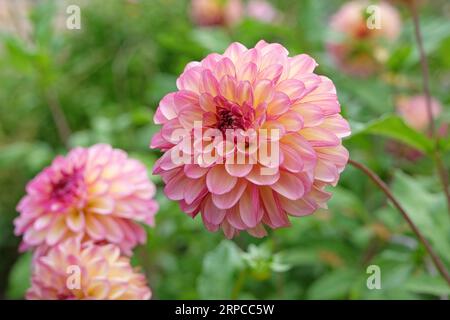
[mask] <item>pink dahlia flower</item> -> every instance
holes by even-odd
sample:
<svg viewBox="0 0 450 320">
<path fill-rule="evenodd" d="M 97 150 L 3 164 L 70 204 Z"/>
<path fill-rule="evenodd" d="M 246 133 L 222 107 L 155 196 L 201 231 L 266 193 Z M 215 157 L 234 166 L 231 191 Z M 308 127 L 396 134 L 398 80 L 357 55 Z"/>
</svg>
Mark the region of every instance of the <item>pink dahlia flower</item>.
<svg viewBox="0 0 450 320">
<path fill-rule="evenodd" d="M 330 40 L 327 45 L 327 49 L 330 55 L 341 70 L 347 73 L 355 75 L 364 76 L 370 75 L 379 69 L 381 64 L 385 62 L 388 54 L 384 46 L 385 41 L 391 42 L 397 39 L 401 31 L 401 20 L 398 11 L 392 6 L 386 2 L 352 1 L 344 4 L 330 19 L 330 27 L 335 34 L 335 38 Z"/>
<path fill-rule="evenodd" d="M 87 148 L 74 148 L 66 157 L 58 156 L 53 163 L 34 178 L 26 187 L 27 195 L 23 197 L 17 207 L 20 215 L 14 222 L 16 235 L 23 235 L 22 250 L 32 248 L 53 246 L 67 238 L 80 235 L 83 240 L 105 241 L 119 245 L 125 253 L 130 254 L 133 247 L 146 241 L 146 232 L 137 222 L 153 225 L 157 204 L 152 198 L 155 193 L 155 186 L 149 181 L 145 166 L 137 160 L 130 159 L 124 151 L 115 149 L 108 145 L 100 144 Z"/>
<path fill-rule="evenodd" d="M 250 0 L 247 5 L 247 15 L 250 17 L 263 22 L 269 23 L 275 21 L 279 13 L 273 6 L 270 2 L 263 0 Z"/>
<path fill-rule="evenodd" d="M 324 190 L 327 185 L 335 185 L 348 160 L 348 153 L 341 143 L 341 138 L 350 134 L 349 124 L 341 116 L 335 88 L 331 80 L 313 72 L 317 64 L 310 56 L 303 54 L 288 58 L 288 51 L 280 44 L 269 44 L 261 40 L 254 48 L 248 49 L 240 43 L 233 43 L 223 55 L 212 53 L 202 61 L 189 63 L 177 81 L 178 91 L 170 93 L 162 99 L 154 117 L 155 123 L 162 125 L 162 129 L 152 138 L 151 147 L 161 149 L 164 153 L 154 166 L 154 174 L 160 174 L 166 185 L 164 191 L 170 199 L 179 201 L 183 211 L 193 217 L 200 213 L 207 230 L 213 231 L 222 228 L 226 236 L 232 238 L 239 230 L 246 230 L 251 234 L 258 237 L 266 235 L 265 224 L 273 229 L 290 225 L 288 215 L 299 216 L 310 214 L 320 207 L 324 207 L 331 194 Z M 270 149 L 270 156 L 264 153 Z"/>
<path fill-rule="evenodd" d="M 243 6 L 241 0 L 191 0 L 191 18 L 197 25 L 204 26 L 211 26 L 218 25 L 231 26 L 237 24 L 242 19 L 243 11 Z"/>
<path fill-rule="evenodd" d="M 31 287 L 26 294 L 26 298 L 30 300 L 79 300 L 83 299 L 104 300 L 148 300 L 151 296 L 151 292 L 147 285 L 145 276 L 131 267 L 129 258 L 121 255 L 120 249 L 114 244 L 97 245 L 92 242 L 81 243 L 78 238 L 70 238 L 48 250 L 47 254 L 37 258 L 32 267 L 32 274 Z"/>
<path fill-rule="evenodd" d="M 330 25 L 333 30 L 347 35 L 352 38 L 374 38 L 381 37 L 393 41 L 398 38 L 401 31 L 401 20 L 398 12 L 396 8 L 384 1 L 379 2 L 359 1 L 352 1 L 344 4 L 331 18 Z M 372 14 L 374 19 L 369 19 Z M 379 25 L 375 25 L 378 19 Z M 375 11 L 377 8 L 379 11 Z"/>
<path fill-rule="evenodd" d="M 426 101 L 426 97 L 421 95 L 416 96 L 408 97 L 401 97 L 397 99 L 397 111 L 407 124 L 413 128 L 419 131 L 426 131 L 429 125 L 429 119 Z M 436 99 L 432 98 L 431 101 L 431 106 L 433 118 L 437 118 L 440 114 L 442 110 L 442 106 Z"/>
</svg>

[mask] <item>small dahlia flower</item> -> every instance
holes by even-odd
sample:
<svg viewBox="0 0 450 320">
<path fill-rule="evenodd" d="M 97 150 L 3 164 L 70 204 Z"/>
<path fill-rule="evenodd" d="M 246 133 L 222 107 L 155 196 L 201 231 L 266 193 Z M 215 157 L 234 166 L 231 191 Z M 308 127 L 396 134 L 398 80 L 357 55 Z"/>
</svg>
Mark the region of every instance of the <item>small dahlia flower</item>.
<svg viewBox="0 0 450 320">
<path fill-rule="evenodd" d="M 397 111 L 407 124 L 416 130 L 424 132 L 428 128 L 429 124 L 429 117 L 427 108 L 426 97 L 422 95 L 407 97 L 399 97 L 396 102 Z M 432 114 L 433 118 L 437 118 L 442 111 L 442 107 L 440 103 L 435 99 L 431 97 L 431 106 Z"/>
<path fill-rule="evenodd" d="M 375 72 L 380 68 L 380 64 L 386 61 L 388 55 L 383 42 L 394 42 L 398 37 L 401 30 L 401 20 L 397 10 L 386 2 L 352 1 L 344 4 L 330 19 L 330 28 L 334 34 L 334 38 L 327 43 L 327 48 L 328 52 L 340 69 L 345 72 L 353 75 L 366 76 Z"/>
<path fill-rule="evenodd" d="M 33 261 L 31 287 L 26 294 L 26 299 L 33 300 L 79 300 L 83 299 L 102 300 L 148 300 L 151 296 L 151 292 L 147 285 L 145 276 L 131 266 L 129 258 L 121 255 L 120 248 L 112 244 L 97 245 L 90 241 L 82 243 L 76 238 L 70 238 L 59 244 L 50 248 L 46 254 L 38 257 Z"/>
<path fill-rule="evenodd" d="M 247 5 L 247 16 L 263 22 L 269 23 L 275 21 L 279 14 L 277 10 L 273 6 L 270 2 L 263 0 L 250 0 Z"/>
<path fill-rule="evenodd" d="M 161 131 L 154 135 L 150 147 L 161 149 L 164 154 L 154 165 L 154 174 L 160 174 L 166 185 L 164 191 L 170 199 L 179 201 L 182 210 L 192 217 L 200 213 L 206 228 L 212 232 L 221 228 L 229 239 L 243 229 L 258 237 L 266 235 L 264 225 L 274 229 L 290 225 L 288 215 L 299 216 L 310 214 L 320 207 L 324 207 L 331 194 L 325 191 L 326 186 L 335 185 L 348 160 L 348 151 L 342 146 L 341 139 L 350 134 L 349 124 L 340 115 L 340 107 L 332 80 L 315 74 L 314 70 L 317 65 L 314 59 L 305 54 L 289 57 L 288 52 L 281 44 L 260 42 L 253 48 L 249 49 L 238 43 L 231 44 L 223 55 L 214 53 L 209 55 L 202 61 L 189 63 L 177 81 L 178 91 L 170 93 L 162 99 L 154 117 L 155 123 L 163 125 Z"/>
<path fill-rule="evenodd" d="M 25 36 L 31 30 L 31 26 L 30 22 L 27 17 L 31 10 L 33 5 L 33 2 L 29 0 L 0 0 L 0 33 L 13 33 L 18 34 L 21 36 Z"/>
<path fill-rule="evenodd" d="M 243 6 L 241 0 L 192 0 L 190 9 L 191 13 L 191 17 L 194 23 L 200 26 L 214 26 L 218 25 L 227 26 L 231 26 L 237 24 L 242 19 L 243 11 Z"/>
<path fill-rule="evenodd" d="M 137 160 L 130 159 L 125 152 L 104 144 L 99 144 L 88 148 L 75 148 L 65 157 L 59 156 L 26 186 L 27 195 L 23 197 L 17 207 L 21 215 L 14 220 L 16 235 L 24 235 L 20 250 L 26 250 L 32 248 L 53 246 L 67 238 L 80 235 L 83 240 L 105 241 L 119 245 L 125 253 L 131 254 L 131 250 L 135 245 L 146 242 L 146 232 L 138 223 L 153 225 L 158 204 L 152 199 L 155 193 L 155 186 L 149 181 L 145 166 Z"/>
<path fill-rule="evenodd" d="M 399 115 L 409 126 L 420 132 L 426 133 L 429 126 L 429 117 L 426 102 L 426 97 L 421 95 L 416 96 L 401 96 L 396 99 L 396 108 Z M 394 140 L 388 140 L 386 146 L 386 151 L 399 159 L 403 159 L 414 162 L 422 158 L 425 155 L 420 151 Z M 431 100 L 432 114 L 435 120 L 440 114 L 442 110 L 442 106 L 436 99 L 432 98 Z M 444 123 L 437 129 L 437 135 L 443 137 L 447 135 L 448 128 L 448 124 Z"/>
</svg>

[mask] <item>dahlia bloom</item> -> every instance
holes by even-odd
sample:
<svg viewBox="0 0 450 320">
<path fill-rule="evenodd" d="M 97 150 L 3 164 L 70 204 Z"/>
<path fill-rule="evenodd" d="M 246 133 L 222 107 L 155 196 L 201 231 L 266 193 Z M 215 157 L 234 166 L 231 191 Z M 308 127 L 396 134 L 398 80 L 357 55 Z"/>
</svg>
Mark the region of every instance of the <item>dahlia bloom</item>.
<svg viewBox="0 0 450 320">
<path fill-rule="evenodd" d="M 65 157 L 59 156 L 26 186 L 27 195 L 23 197 L 17 207 L 21 215 L 14 220 L 16 235 L 24 235 L 20 250 L 26 250 L 32 248 L 53 246 L 67 238 L 80 235 L 83 240 L 105 241 L 119 245 L 125 253 L 130 254 L 133 247 L 140 243 L 144 243 L 146 239 L 146 232 L 137 222 L 153 225 L 157 204 L 152 198 L 155 193 L 155 186 L 149 181 L 145 166 L 137 160 L 130 159 L 125 152 L 103 144 L 98 144 L 88 148 L 75 148 Z"/>
<path fill-rule="evenodd" d="M 192 0 L 190 9 L 191 13 L 191 17 L 194 23 L 201 26 L 213 26 L 218 25 L 231 26 L 238 23 L 241 19 L 243 14 L 243 6 L 241 0 Z"/>
<path fill-rule="evenodd" d="M 7 0 L 0 0 L 0 33 L 15 33 L 21 36 L 25 36 L 31 29 L 31 25 L 27 17 L 32 7 L 32 1 L 28 0 L 17 0 L 13 1 Z"/>
<path fill-rule="evenodd" d="M 242 229 L 259 238 L 266 234 L 265 225 L 273 229 L 290 225 L 288 215 L 299 216 L 310 214 L 320 207 L 324 207 L 331 194 L 324 190 L 327 185 L 335 185 L 348 160 L 348 153 L 341 143 L 341 138 L 350 134 L 349 124 L 341 116 L 335 88 L 331 80 L 313 72 L 317 64 L 310 56 L 303 54 L 288 58 L 288 52 L 282 45 L 260 41 L 254 48 L 248 49 L 240 43 L 231 44 L 223 55 L 212 53 L 202 61 L 189 63 L 177 81 L 178 91 L 170 93 L 162 99 L 154 117 L 154 123 L 163 125 L 161 131 L 154 135 L 150 146 L 164 151 L 163 156 L 155 163 L 154 174 L 160 174 L 166 185 L 164 191 L 168 198 L 179 201 L 182 210 L 194 218 L 199 212 L 207 229 L 213 232 L 221 228 L 230 239 Z M 271 156 L 266 158 L 263 153 L 270 148 Z"/>
<path fill-rule="evenodd" d="M 398 37 L 401 30 L 401 20 L 396 8 L 385 2 L 352 1 L 344 4 L 330 19 L 330 27 L 335 35 L 335 39 L 330 40 L 327 45 L 327 49 L 330 55 L 341 70 L 347 73 L 355 75 L 364 76 L 370 75 L 378 70 L 387 57 L 387 52 L 383 45 L 383 42 L 394 42 Z"/>
<path fill-rule="evenodd" d="M 429 125 L 429 119 L 426 100 L 426 97 L 422 95 L 407 97 L 399 97 L 396 102 L 397 111 L 407 124 L 413 128 L 419 131 L 426 131 Z M 431 107 L 433 118 L 437 118 L 442 111 L 442 107 L 440 103 L 435 99 L 431 97 Z"/>
<path fill-rule="evenodd" d="M 401 96 L 396 99 L 396 108 L 399 115 L 409 126 L 420 132 L 426 133 L 429 126 L 429 119 L 426 102 L 426 97 L 421 95 L 409 97 L 407 96 Z M 386 151 L 398 158 L 414 162 L 422 158 L 425 155 L 420 151 L 402 143 L 394 140 L 388 140 L 386 146 Z M 440 114 L 442 110 L 442 106 L 436 99 L 432 98 L 431 100 L 432 114 L 435 120 Z M 448 128 L 448 123 L 444 123 L 437 129 L 437 135 L 444 138 L 447 134 Z"/>
<path fill-rule="evenodd" d="M 270 2 L 263 0 L 250 0 L 247 5 L 247 16 L 263 22 L 269 23 L 275 21 L 279 13 L 273 6 Z"/>
<path fill-rule="evenodd" d="M 102 300 L 148 300 L 151 296 L 151 291 L 147 286 L 145 276 L 131 267 L 129 258 L 121 255 L 120 249 L 114 244 L 97 245 L 90 241 L 82 243 L 76 238 L 70 238 L 52 248 L 44 255 L 37 258 L 32 267 L 32 274 L 31 287 L 26 294 L 26 299 L 33 300 L 79 300 L 83 299 Z"/>
</svg>

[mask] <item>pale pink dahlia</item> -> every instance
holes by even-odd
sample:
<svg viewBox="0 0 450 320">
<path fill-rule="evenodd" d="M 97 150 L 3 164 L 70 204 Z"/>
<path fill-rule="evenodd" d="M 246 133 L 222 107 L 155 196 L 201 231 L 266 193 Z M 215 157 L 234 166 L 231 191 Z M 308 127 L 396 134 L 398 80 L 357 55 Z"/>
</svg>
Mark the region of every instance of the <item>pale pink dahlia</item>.
<svg viewBox="0 0 450 320">
<path fill-rule="evenodd" d="M 154 117 L 155 123 L 162 125 L 162 129 L 152 138 L 151 147 L 161 149 L 164 153 L 154 166 L 154 174 L 160 174 L 166 185 L 164 191 L 170 199 L 179 201 L 183 211 L 193 217 L 200 213 L 207 230 L 214 231 L 221 227 L 226 236 L 232 238 L 239 230 L 245 230 L 257 237 L 266 235 L 264 224 L 274 229 L 290 225 L 288 215 L 299 216 L 310 214 L 320 207 L 324 207 L 331 194 L 324 190 L 327 185 L 335 185 L 348 160 L 348 151 L 342 146 L 341 138 L 350 134 L 349 124 L 341 116 L 335 88 L 331 80 L 313 73 L 317 64 L 310 56 L 303 54 L 288 58 L 288 51 L 280 44 L 269 44 L 261 40 L 254 48 L 248 49 L 240 43 L 233 43 L 223 54 L 211 54 L 201 61 L 189 63 L 177 81 L 178 91 L 170 93 L 162 99 Z M 265 149 L 271 151 L 270 160 L 263 156 Z"/>
<path fill-rule="evenodd" d="M 278 10 L 269 2 L 264 0 L 250 0 L 247 5 L 247 15 L 250 17 L 260 21 L 268 23 L 273 22 L 276 20 L 279 14 Z"/>
<path fill-rule="evenodd" d="M 16 235 L 23 235 L 22 250 L 43 246 L 44 247 L 53 246 L 67 238 L 80 235 L 83 240 L 105 241 L 119 245 L 125 253 L 130 254 L 132 247 L 147 240 L 145 230 L 137 223 L 154 224 L 154 215 L 157 210 L 157 203 L 152 199 L 155 193 L 155 186 L 149 181 L 145 166 L 137 160 L 129 159 L 125 151 L 114 149 L 110 145 L 99 144 L 88 148 L 74 148 L 66 157 L 58 156 L 51 165 L 38 174 L 26 187 L 27 195 L 23 197 L 17 207 L 20 214 L 14 222 Z"/>
<path fill-rule="evenodd" d="M 426 131 L 429 125 L 429 117 L 427 108 L 426 97 L 422 95 L 407 97 L 405 96 L 399 97 L 396 102 L 397 111 L 407 124 L 413 128 L 419 131 Z M 435 99 L 431 97 L 431 107 L 433 119 L 434 118 L 438 117 L 442 111 L 442 107 L 440 103 Z"/>
<path fill-rule="evenodd" d="M 79 300 L 83 299 L 104 300 L 148 300 L 151 296 L 151 292 L 147 285 L 145 276 L 131 267 L 129 258 L 121 255 L 120 248 L 112 244 L 97 245 L 90 241 L 82 243 L 76 238 L 70 238 L 48 250 L 46 254 L 37 258 L 32 267 L 32 276 L 31 287 L 26 294 L 26 298 L 30 300 Z"/>
<path fill-rule="evenodd" d="M 351 1 L 346 3 L 331 17 L 330 24 L 331 28 L 335 31 L 345 34 L 350 37 L 355 39 L 376 38 L 385 38 L 393 41 L 399 37 L 401 30 L 401 20 L 397 9 L 385 1 Z"/>
<path fill-rule="evenodd" d="M 242 19 L 243 13 L 243 6 L 241 0 L 191 0 L 191 7 L 190 9 L 191 17 L 194 23 L 201 26 L 213 26 L 217 25 L 230 26 L 237 24 Z"/>
<path fill-rule="evenodd" d="M 330 29 L 334 33 L 334 37 L 328 41 L 327 46 L 328 52 L 338 67 L 343 71 L 350 74 L 360 76 L 367 76 L 379 70 L 388 57 L 388 53 L 385 44 L 396 40 L 400 34 L 401 30 L 401 20 L 397 9 L 386 2 L 382 1 L 378 2 L 368 1 L 351 1 L 344 4 L 330 19 Z"/>
</svg>

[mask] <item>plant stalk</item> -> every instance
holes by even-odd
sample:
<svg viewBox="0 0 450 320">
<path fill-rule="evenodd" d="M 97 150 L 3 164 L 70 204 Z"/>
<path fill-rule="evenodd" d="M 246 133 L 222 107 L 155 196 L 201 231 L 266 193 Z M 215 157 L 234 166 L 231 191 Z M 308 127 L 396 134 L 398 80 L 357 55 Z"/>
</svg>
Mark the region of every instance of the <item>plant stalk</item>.
<svg viewBox="0 0 450 320">
<path fill-rule="evenodd" d="M 411 219 L 405 210 L 400 203 L 395 197 L 389 188 L 383 180 L 374 172 L 370 169 L 364 165 L 360 163 L 353 160 L 349 159 L 349 164 L 350 164 L 361 171 L 365 174 L 384 192 L 387 197 L 398 210 L 409 225 L 420 241 L 424 246 L 430 256 L 432 260 L 439 272 L 446 281 L 450 286 L 450 276 L 444 264 L 438 255 L 434 251 L 427 239 L 423 235 L 418 228 Z"/>
</svg>

